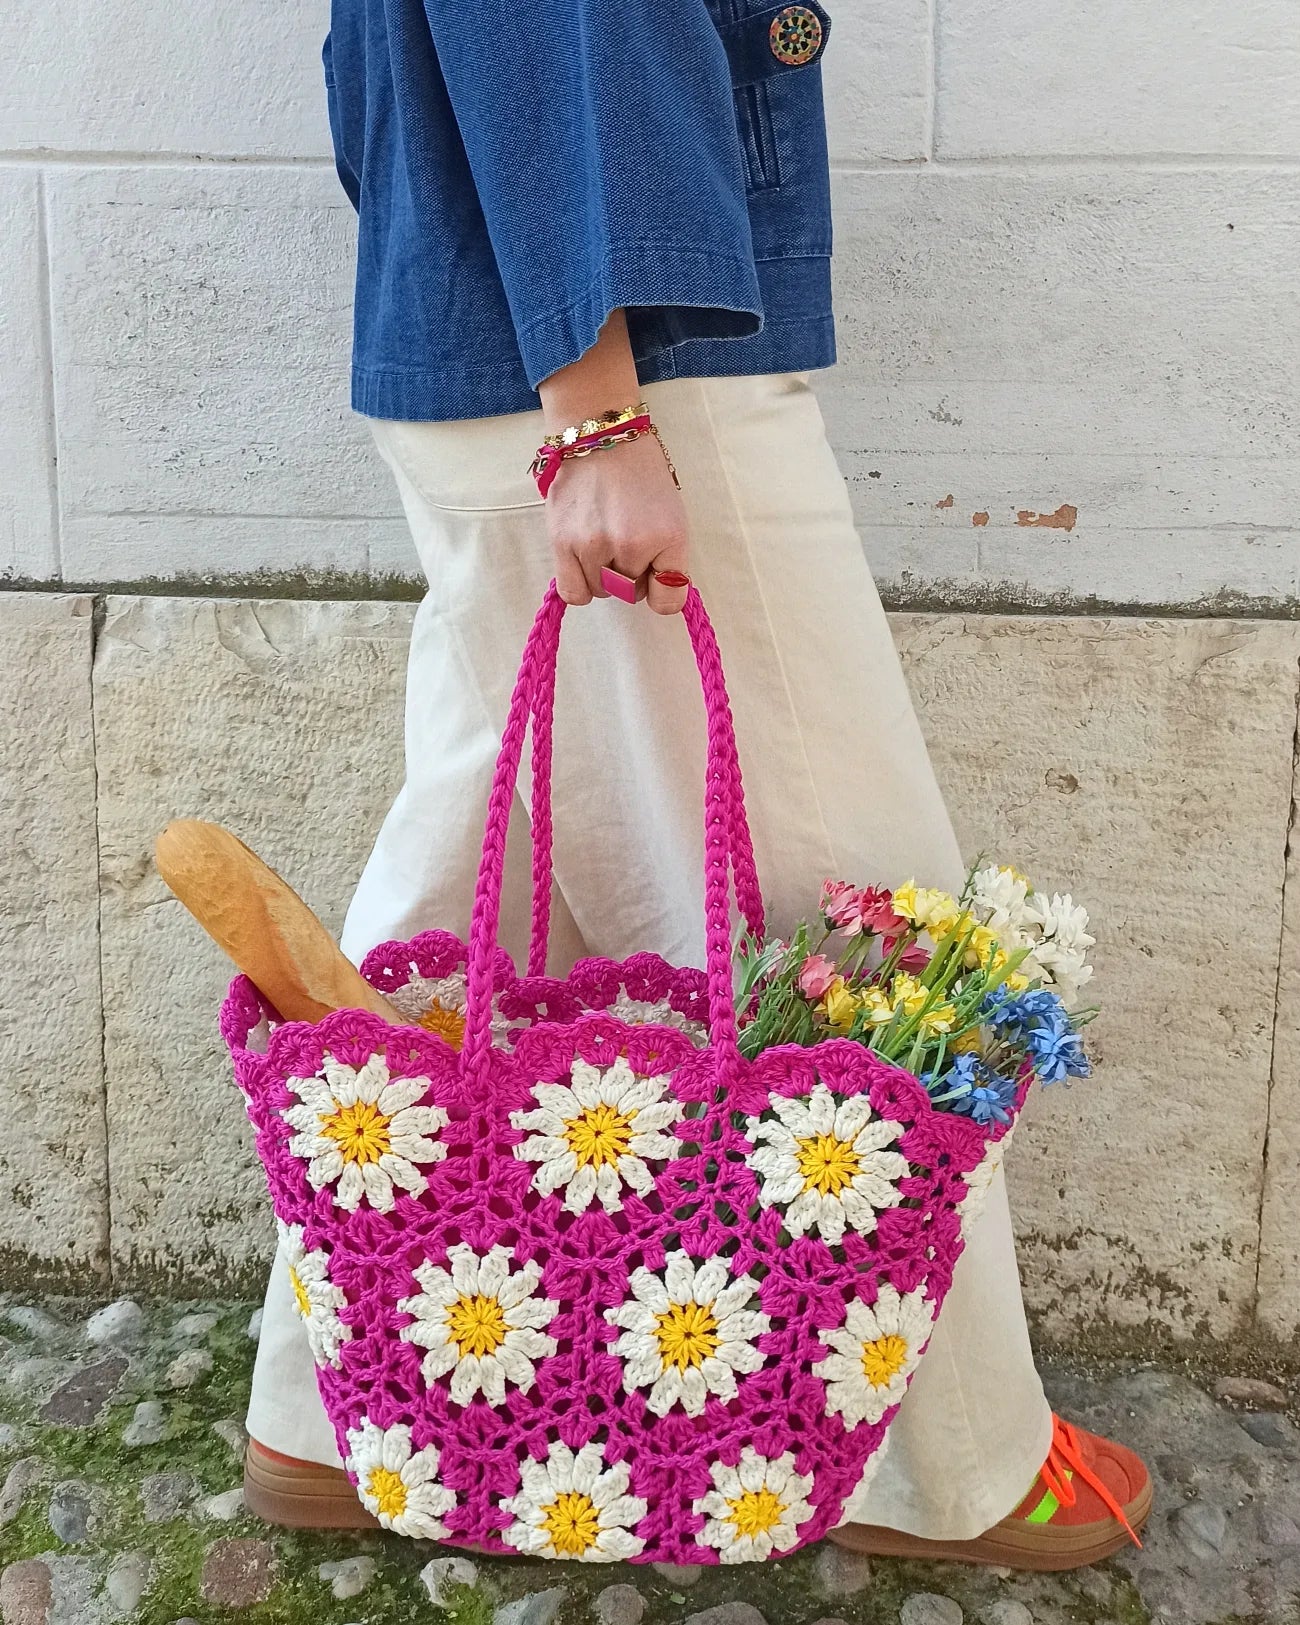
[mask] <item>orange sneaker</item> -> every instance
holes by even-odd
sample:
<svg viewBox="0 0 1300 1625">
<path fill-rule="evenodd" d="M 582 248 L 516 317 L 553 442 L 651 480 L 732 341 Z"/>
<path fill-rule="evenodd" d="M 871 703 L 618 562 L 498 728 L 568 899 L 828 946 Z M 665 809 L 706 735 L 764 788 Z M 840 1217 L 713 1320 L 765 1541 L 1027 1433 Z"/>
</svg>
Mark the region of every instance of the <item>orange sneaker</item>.
<svg viewBox="0 0 1300 1625">
<path fill-rule="evenodd" d="M 1141 1546 L 1138 1533 L 1149 1515 L 1153 1497 L 1150 1477 L 1142 1461 L 1124 1446 L 1070 1425 L 1054 1414 L 1052 1441 L 1048 1456 L 1028 1494 L 1010 1515 L 976 1539 L 965 1541 L 929 1540 L 881 1527 L 850 1523 L 830 1532 L 828 1538 L 837 1545 L 865 1554 L 915 1559 L 997 1565 L 1042 1573 L 1088 1566 L 1110 1556 L 1129 1542 Z"/>
</svg>

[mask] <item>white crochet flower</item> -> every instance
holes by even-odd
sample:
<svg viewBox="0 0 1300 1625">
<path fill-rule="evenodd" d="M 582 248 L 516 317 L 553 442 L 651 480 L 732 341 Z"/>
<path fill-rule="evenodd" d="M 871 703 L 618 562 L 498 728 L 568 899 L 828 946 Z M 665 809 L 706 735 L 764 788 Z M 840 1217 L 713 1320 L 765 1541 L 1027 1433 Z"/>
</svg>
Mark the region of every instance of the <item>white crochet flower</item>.
<svg viewBox="0 0 1300 1625">
<path fill-rule="evenodd" d="M 416 1195 L 427 1185 L 416 1164 L 438 1162 L 446 1156 L 446 1146 L 425 1136 L 444 1127 L 449 1119 L 443 1108 L 414 1106 L 431 1085 L 427 1077 L 391 1080 L 383 1055 L 373 1054 L 359 1071 L 326 1054 L 319 1075 L 285 1080 L 302 1103 L 283 1110 L 283 1118 L 297 1131 L 288 1148 L 296 1156 L 308 1162 L 307 1177 L 315 1190 L 336 1183 L 335 1202 L 346 1211 L 354 1211 L 365 1197 L 376 1211 L 388 1213 L 394 1206 L 394 1185 Z"/>
<path fill-rule="evenodd" d="M 967 1190 L 955 1209 L 965 1236 L 968 1240 L 973 1225 L 985 1208 L 989 1189 L 1003 1163 L 1006 1151 L 1015 1129 L 1011 1129 L 1000 1140 L 988 1148 L 988 1152 L 976 1168 L 961 1176 Z"/>
<path fill-rule="evenodd" d="M 625 987 L 620 986 L 619 995 L 606 1013 L 632 1026 L 653 1025 L 666 1026 L 682 1032 L 698 1045 L 706 1044 L 708 1036 L 707 1025 L 676 1010 L 666 999 L 652 1002 L 635 999 L 629 995 Z"/>
<path fill-rule="evenodd" d="M 698 1265 L 680 1250 L 668 1255 L 662 1276 L 642 1267 L 633 1271 L 629 1281 L 633 1297 L 619 1307 L 605 1310 L 606 1321 L 623 1329 L 612 1350 L 624 1362 L 623 1385 L 627 1394 L 649 1388 L 648 1408 L 660 1417 L 679 1404 L 689 1417 L 700 1415 L 711 1392 L 726 1403 L 737 1395 L 736 1373 L 750 1373 L 762 1367 L 765 1358 L 752 1341 L 770 1328 L 767 1314 L 749 1306 L 756 1298 L 756 1283 L 748 1276 L 731 1279 L 725 1259 L 715 1258 Z"/>
<path fill-rule="evenodd" d="M 397 1308 L 416 1318 L 400 1330 L 400 1338 L 428 1349 L 420 1368 L 430 1386 L 451 1371 L 450 1395 L 457 1405 L 467 1405 L 479 1391 L 494 1408 L 505 1403 L 507 1383 L 526 1393 L 536 1380 L 533 1361 L 556 1353 L 556 1341 L 542 1331 L 558 1314 L 559 1302 L 534 1296 L 542 1275 L 540 1264 L 531 1261 L 512 1273 L 507 1248 L 497 1245 L 482 1257 L 464 1243 L 449 1248 L 450 1271 L 425 1261 L 413 1273 L 423 1292 L 400 1300 Z"/>
<path fill-rule="evenodd" d="M 339 1346 L 352 1338 L 352 1329 L 338 1318 L 337 1310 L 346 1305 L 345 1295 L 328 1277 L 329 1254 L 321 1250 L 308 1250 L 305 1245 L 303 1226 L 286 1224 L 277 1218 L 276 1225 L 288 1265 L 289 1280 L 296 1307 L 302 1318 L 313 1357 L 318 1364 L 340 1365 Z"/>
<path fill-rule="evenodd" d="M 462 970 L 440 978 L 428 978 L 420 974 L 415 963 L 411 961 L 409 979 L 403 986 L 394 988 L 386 994 L 392 1004 L 413 1023 L 445 1039 L 452 1048 L 459 1051 L 464 1039 L 467 998 L 467 980 Z"/>
<path fill-rule="evenodd" d="M 603 1071 L 578 1058 L 572 1062 L 569 1085 L 539 1083 L 534 1092 L 538 1108 L 510 1114 L 513 1127 L 533 1135 L 515 1148 L 517 1158 L 538 1163 L 531 1187 L 544 1195 L 564 1186 L 564 1208 L 581 1214 L 598 1198 L 607 1213 L 621 1210 L 624 1185 L 644 1195 L 653 1188 L 654 1178 L 646 1159 L 665 1162 L 680 1154 L 680 1142 L 663 1131 L 683 1116 L 679 1102 L 665 1098 L 670 1080 L 666 1076 L 640 1077 L 622 1055 Z"/>
<path fill-rule="evenodd" d="M 710 1467 L 714 1488 L 693 1504 L 693 1511 L 709 1520 L 697 1538 L 700 1543 L 717 1549 L 723 1564 L 765 1559 L 788 1550 L 798 1543 L 798 1528 L 813 1516 L 814 1510 L 806 1498 L 812 1488 L 813 1478 L 794 1472 L 795 1457 L 789 1451 L 774 1459 L 764 1457 L 746 1446 L 735 1469 L 716 1462 Z"/>
<path fill-rule="evenodd" d="M 867 1094 L 839 1100 L 820 1082 L 805 1100 L 769 1095 L 769 1103 L 778 1120 L 749 1119 L 747 1129 L 752 1142 L 767 1141 L 749 1159 L 760 1180 L 760 1202 L 783 1209 L 786 1228 L 797 1236 L 816 1228 L 824 1241 L 839 1243 L 847 1227 L 868 1236 L 876 1229 L 876 1213 L 902 1201 L 896 1182 L 909 1174 L 909 1163 L 894 1147 L 904 1128 L 899 1122 L 876 1117 Z"/>
<path fill-rule="evenodd" d="M 349 1451 L 345 1467 L 355 1476 L 361 1500 L 382 1526 L 406 1537 L 440 1540 L 448 1534 L 441 1517 L 455 1505 L 455 1494 L 438 1481 L 439 1453 L 433 1444 L 412 1453 L 410 1427 L 398 1424 L 384 1431 L 363 1417 L 360 1428 L 347 1431 Z"/>
<path fill-rule="evenodd" d="M 845 1323 L 839 1329 L 818 1334 L 830 1351 L 812 1371 L 827 1384 L 827 1414 L 840 1414 L 849 1429 L 865 1421 L 875 1423 L 905 1395 L 908 1378 L 917 1365 L 932 1332 L 933 1308 L 920 1288 L 902 1296 L 889 1283 L 881 1283 L 874 1306 L 856 1300 L 849 1305 Z"/>
<path fill-rule="evenodd" d="M 575 1454 L 561 1442 L 551 1443 L 544 1463 L 528 1458 L 522 1463 L 520 1490 L 501 1504 L 517 1520 L 502 1532 L 503 1541 L 523 1554 L 547 1558 L 592 1561 L 625 1560 L 640 1554 L 645 1541 L 629 1531 L 646 1515 L 646 1501 L 629 1494 L 629 1467 L 623 1462 L 605 1469 L 601 1446 L 591 1442 Z"/>
</svg>

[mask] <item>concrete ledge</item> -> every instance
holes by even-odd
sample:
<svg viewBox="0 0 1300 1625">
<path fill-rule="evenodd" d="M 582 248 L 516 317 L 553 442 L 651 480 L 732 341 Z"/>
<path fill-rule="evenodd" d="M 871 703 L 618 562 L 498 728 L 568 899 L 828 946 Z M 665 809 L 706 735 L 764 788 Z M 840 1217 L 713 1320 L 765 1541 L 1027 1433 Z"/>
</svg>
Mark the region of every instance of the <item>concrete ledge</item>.
<svg viewBox="0 0 1300 1625">
<path fill-rule="evenodd" d="M 1294 785 L 1300 626 L 1269 622 L 896 615 L 892 624 L 968 851 L 986 846 L 1020 862 L 1044 888 L 1073 888 L 1093 909 L 1099 932 L 1097 988 L 1107 1012 L 1094 1030 L 1095 1082 L 1042 1097 L 1012 1160 L 1027 1293 L 1046 1340 L 1285 1342 L 1300 1330 L 1295 1214 L 1300 1210 L 1300 1085 L 1291 1042 L 1300 1016 L 1294 891 L 1284 898 Z M 24 1110 L 10 1147 L 41 1197 L 33 1208 L 8 1207 L 0 1224 L 9 1280 L 54 1257 L 81 1283 L 102 1282 L 109 1220 L 114 1287 L 185 1294 L 256 1288 L 271 1236 L 261 1183 L 214 1023 L 228 969 L 167 896 L 148 859 L 154 834 L 169 817 L 194 813 L 229 821 L 267 853 L 334 926 L 401 773 L 401 701 L 411 605 L 110 597 L 94 651 L 92 764 L 89 601 L 12 593 L 0 596 L 0 640 L 17 650 L 26 699 L 9 699 L 1 795 L 14 825 L 47 841 L 35 863 L 24 838 L 0 851 L 5 895 L 18 899 L 57 879 L 66 895 L 51 959 L 63 970 L 72 953 L 77 1061 L 50 1081 L 45 1116 Z M 38 1009 L 59 976 L 11 952 L 3 1008 Z M 20 1052 L 12 1018 L 2 1032 L 21 1069 L 51 1051 L 39 1028 Z M 69 1011 L 58 1015 L 66 1054 Z"/>
</svg>

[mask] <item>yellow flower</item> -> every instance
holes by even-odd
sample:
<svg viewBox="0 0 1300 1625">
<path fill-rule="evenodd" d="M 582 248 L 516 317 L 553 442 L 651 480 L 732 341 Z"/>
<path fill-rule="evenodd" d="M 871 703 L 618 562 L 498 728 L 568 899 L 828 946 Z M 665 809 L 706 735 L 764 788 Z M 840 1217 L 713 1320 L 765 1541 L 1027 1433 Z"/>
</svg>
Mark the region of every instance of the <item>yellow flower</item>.
<svg viewBox="0 0 1300 1625">
<path fill-rule="evenodd" d="M 1019 971 L 1012 971 L 1005 979 L 1005 986 L 1014 993 L 1021 993 L 1027 990 L 1031 984 L 1031 978 Z"/>
<path fill-rule="evenodd" d="M 894 978 L 893 989 L 895 1007 L 901 1007 L 905 1016 L 909 1019 L 920 1015 L 920 1028 L 923 1033 L 935 1034 L 949 1031 L 955 1019 L 955 1011 L 950 1004 L 937 1004 L 926 1010 L 926 1004 L 933 992 L 907 973 L 901 973 Z"/>
<path fill-rule="evenodd" d="M 895 976 L 891 990 L 895 1007 L 901 1006 L 905 1015 L 910 1018 L 920 1010 L 928 996 L 928 990 L 908 973 L 902 972 Z"/>
<path fill-rule="evenodd" d="M 957 1054 L 980 1050 L 982 1046 L 982 1031 L 978 1028 L 973 1028 L 952 1039 L 948 1046 L 948 1053 Z"/>
<path fill-rule="evenodd" d="M 987 926 L 977 925 L 968 944 L 964 961 L 967 968 L 981 967 L 987 970 L 1006 958 L 997 937 Z"/>
<path fill-rule="evenodd" d="M 933 936 L 959 914 L 958 906 L 952 895 L 937 889 L 917 888 L 913 881 L 908 881 L 893 893 L 893 906 L 895 911 L 918 926 L 929 929 Z"/>
<path fill-rule="evenodd" d="M 843 978 L 837 977 L 828 989 L 822 1001 L 822 1008 L 830 1025 L 836 1032 L 847 1033 L 851 1028 L 859 1010 L 859 1000 L 849 989 Z"/>
<path fill-rule="evenodd" d="M 867 1013 L 869 1022 L 873 1025 L 885 1025 L 891 1020 L 894 1012 L 894 1005 L 884 990 L 878 986 L 872 986 L 866 990 L 862 998 L 862 1004 Z"/>
<path fill-rule="evenodd" d="M 940 1004 L 925 1012 L 920 1021 L 920 1030 L 928 1036 L 950 1032 L 955 1019 L 955 1009 L 950 1004 Z"/>
</svg>

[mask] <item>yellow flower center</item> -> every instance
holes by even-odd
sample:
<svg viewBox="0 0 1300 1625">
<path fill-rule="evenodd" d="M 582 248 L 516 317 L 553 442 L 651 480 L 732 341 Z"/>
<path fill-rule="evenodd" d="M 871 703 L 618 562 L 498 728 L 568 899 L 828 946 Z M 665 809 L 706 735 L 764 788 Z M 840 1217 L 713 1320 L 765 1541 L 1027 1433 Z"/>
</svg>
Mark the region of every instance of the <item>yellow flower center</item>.
<svg viewBox="0 0 1300 1625">
<path fill-rule="evenodd" d="M 331 1114 L 320 1119 L 322 1135 L 335 1142 L 345 1162 L 362 1164 L 377 1163 L 391 1148 L 389 1129 L 390 1119 L 372 1102 L 358 1101 L 350 1105 L 341 1105 Z"/>
<path fill-rule="evenodd" d="M 418 1019 L 418 1025 L 444 1039 L 453 1050 L 459 1051 L 463 1045 L 466 1023 L 463 1014 L 454 1008 L 445 1007 L 435 998 L 427 1009 Z"/>
<path fill-rule="evenodd" d="M 778 1523 L 784 1510 L 784 1505 L 780 1498 L 768 1488 L 757 1491 L 744 1492 L 739 1498 L 729 1501 L 730 1519 L 740 1536 L 751 1536 L 766 1533 Z"/>
<path fill-rule="evenodd" d="M 564 1135 L 579 1167 L 614 1165 L 628 1152 L 632 1135 L 632 1120 L 635 1113 L 623 1114 L 607 1102 L 586 1109 L 578 1116 L 566 1121 Z"/>
<path fill-rule="evenodd" d="M 679 1371 L 699 1367 L 704 1360 L 715 1353 L 721 1341 L 717 1331 L 717 1321 L 712 1312 L 712 1304 L 688 1303 L 671 1305 L 667 1311 L 657 1316 L 656 1336 L 659 1344 L 661 1361 L 665 1369 L 675 1365 Z"/>
<path fill-rule="evenodd" d="M 462 1294 L 447 1310 L 446 1321 L 449 1334 L 458 1347 L 461 1358 L 491 1354 L 504 1342 L 508 1330 L 505 1314 L 497 1298 L 491 1296 Z"/>
<path fill-rule="evenodd" d="M 555 1501 L 543 1509 L 543 1526 L 555 1551 L 563 1556 L 579 1557 L 595 1543 L 599 1533 L 599 1513 L 590 1497 L 578 1492 L 565 1492 L 558 1495 Z"/>
<path fill-rule="evenodd" d="M 303 1318 L 310 1318 L 311 1312 L 311 1304 L 309 1295 L 294 1267 L 290 1265 L 289 1272 L 290 1282 L 296 1304 L 299 1311 Z"/>
<path fill-rule="evenodd" d="M 863 1344 L 862 1365 L 866 1381 L 873 1388 L 885 1388 L 903 1368 L 907 1360 L 908 1348 L 904 1339 L 896 1334 L 887 1334 Z"/>
<path fill-rule="evenodd" d="M 798 1140 L 796 1158 L 798 1169 L 804 1180 L 804 1191 L 815 1190 L 822 1195 L 838 1195 L 860 1171 L 860 1160 L 851 1143 L 828 1134 L 820 1134 Z"/>
<path fill-rule="evenodd" d="M 404 1514 L 407 1504 L 407 1488 L 399 1474 L 380 1465 L 371 1470 L 367 1480 L 367 1491 L 376 1503 L 379 1513 L 391 1518 L 397 1518 Z"/>
</svg>

